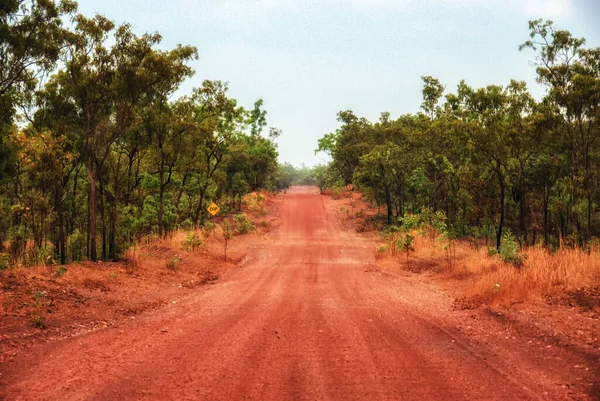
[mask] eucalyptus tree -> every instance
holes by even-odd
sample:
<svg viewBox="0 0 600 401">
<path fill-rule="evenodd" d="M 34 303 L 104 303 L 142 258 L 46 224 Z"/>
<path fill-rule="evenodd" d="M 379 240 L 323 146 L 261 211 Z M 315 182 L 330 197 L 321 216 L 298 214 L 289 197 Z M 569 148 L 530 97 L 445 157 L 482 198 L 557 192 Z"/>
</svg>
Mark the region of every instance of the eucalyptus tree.
<svg viewBox="0 0 600 401">
<path fill-rule="evenodd" d="M 195 47 L 178 45 L 175 49 L 168 51 L 155 50 L 145 58 L 146 75 L 145 79 L 152 84 L 146 86 L 142 103 L 137 109 L 149 141 L 154 151 L 151 153 L 152 173 L 158 176 L 159 183 L 158 204 L 158 235 L 163 236 L 164 223 L 163 218 L 166 187 L 170 184 L 175 169 L 180 159 L 179 147 L 183 144 L 181 136 L 191 128 L 185 119 L 171 102 L 171 98 L 183 81 L 194 73 L 188 62 L 197 58 L 197 51 Z"/>
<path fill-rule="evenodd" d="M 539 145 L 546 139 L 545 130 L 536 128 L 536 119 L 542 118 L 538 115 L 536 102 L 529 92 L 526 83 L 522 81 L 511 80 L 510 84 L 505 89 L 505 93 L 507 105 L 506 114 L 508 121 L 508 131 L 506 139 L 509 147 L 510 159 L 508 166 L 508 171 L 515 179 L 515 185 L 519 210 L 519 234 L 524 242 L 528 244 L 528 225 L 530 184 L 527 177 L 532 163 L 543 148 Z"/>
<path fill-rule="evenodd" d="M 196 225 L 204 217 L 205 203 L 209 189 L 214 183 L 214 179 L 220 168 L 232 138 L 240 129 L 243 124 L 244 110 L 237 106 L 237 102 L 227 95 L 228 85 L 220 81 L 205 80 L 200 88 L 195 89 L 190 97 L 193 106 L 190 118 L 197 125 L 198 137 L 195 146 L 198 156 L 194 158 L 192 165 L 193 178 L 196 182 L 199 196 L 193 210 L 193 221 Z"/>
<path fill-rule="evenodd" d="M 585 39 L 573 37 L 569 31 L 556 29 L 552 21 L 537 20 L 529 21 L 530 39 L 520 45 L 520 49 L 529 48 L 538 53 L 536 58 L 538 81 L 548 88 L 547 99 L 557 106 L 556 112 L 561 118 L 564 131 L 564 142 L 569 156 L 571 188 L 568 226 L 575 237 L 581 237 L 580 231 L 584 231 L 585 240 L 589 241 L 592 235 L 592 218 L 594 199 L 597 194 L 595 182 L 598 168 L 597 156 L 600 133 L 598 125 L 600 96 L 600 48 L 584 49 Z M 581 222 L 577 214 L 579 196 L 585 197 L 587 211 L 585 221 Z"/>
<path fill-rule="evenodd" d="M 371 133 L 369 129 L 371 125 L 369 121 L 364 118 L 358 118 L 352 111 L 348 110 L 339 112 L 337 119 L 343 125 L 334 132 L 324 135 L 318 142 L 318 147 L 315 152 L 326 152 L 332 159 L 332 168 L 335 169 L 347 184 L 352 182 L 354 171 L 359 164 L 360 157 L 367 153 L 373 145 Z"/>
<path fill-rule="evenodd" d="M 374 191 L 374 193 L 382 197 L 387 209 L 387 223 L 392 225 L 393 213 L 393 198 L 401 184 L 406 166 L 403 162 L 406 157 L 406 152 L 398 145 L 388 140 L 384 144 L 375 146 L 371 151 L 360 157 L 360 163 L 354 173 L 354 181 L 359 184 Z"/>
<path fill-rule="evenodd" d="M 108 222 L 108 257 L 114 261 L 117 257 L 117 242 L 119 203 L 127 204 L 133 184 L 131 184 L 132 171 L 144 144 L 139 125 L 140 121 L 136 110 L 142 102 L 145 93 L 156 83 L 156 79 L 151 72 L 154 53 L 154 46 L 161 42 L 161 37 L 157 33 L 138 36 L 133 33 L 131 25 L 124 24 L 118 27 L 114 35 L 114 43 L 111 49 L 111 55 L 114 60 L 115 75 L 112 82 L 113 98 L 113 109 L 110 121 L 110 125 L 115 141 L 107 161 L 105 180 L 107 185 L 103 192 L 109 204 Z M 103 255 L 106 259 L 106 237 L 103 236 Z M 126 238 L 120 238 L 121 242 L 126 242 Z"/>
<path fill-rule="evenodd" d="M 463 98 L 463 102 L 466 106 L 470 121 L 473 123 L 468 144 L 472 151 L 475 158 L 486 165 L 493 173 L 497 181 L 499 191 L 498 196 L 498 203 L 499 213 L 496 224 L 496 246 L 499 251 L 504 228 L 506 213 L 507 179 L 507 171 L 510 155 L 510 149 L 508 139 L 508 126 L 506 118 L 507 100 L 505 92 L 501 86 L 492 85 L 474 90 L 465 83 L 461 82 L 458 89 L 459 96 Z"/>
<path fill-rule="evenodd" d="M 89 183 L 88 206 L 88 254 L 91 260 L 97 261 L 97 184 L 100 178 L 101 165 L 108 156 L 112 143 L 117 139 L 106 124 L 112 112 L 113 96 L 112 83 L 115 75 L 114 62 L 106 43 L 114 28 L 114 24 L 110 20 L 98 15 L 91 19 L 79 14 L 74 20 L 74 29 L 65 35 L 65 49 L 61 57 L 63 67 L 56 75 L 56 79 L 60 81 L 62 95 L 73 103 L 77 110 L 82 142 L 80 150 L 81 158 L 85 166 Z"/>
<path fill-rule="evenodd" d="M 62 25 L 62 16 L 73 13 L 76 9 L 77 5 L 76 1 L 66 0 L 60 2 L 32 0 L 13 0 L 0 2 L 0 114 L 2 126 L 10 125 L 15 111 L 16 99 L 21 93 L 34 91 L 37 75 L 54 69 L 55 63 L 59 56 L 63 42 L 65 31 Z"/>
</svg>

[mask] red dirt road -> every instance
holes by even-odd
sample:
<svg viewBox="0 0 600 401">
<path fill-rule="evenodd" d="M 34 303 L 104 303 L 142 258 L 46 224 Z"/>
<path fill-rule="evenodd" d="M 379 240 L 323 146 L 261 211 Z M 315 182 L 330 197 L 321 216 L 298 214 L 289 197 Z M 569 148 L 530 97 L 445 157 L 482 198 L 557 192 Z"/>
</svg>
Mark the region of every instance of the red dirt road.
<svg viewBox="0 0 600 401">
<path fill-rule="evenodd" d="M 551 355 L 541 355 L 538 350 L 547 347 L 525 339 L 507 339 L 497 333 L 483 332 L 494 324 L 477 327 L 477 322 L 469 323 L 465 312 L 451 312 L 449 298 L 434 288 L 413 278 L 388 276 L 374 269 L 374 244 L 342 229 L 332 212 L 329 198 L 317 195 L 314 188 L 293 188 L 284 198 L 282 209 L 283 223 L 259 244 L 245 265 L 229 273 L 216 285 L 206 287 L 191 297 L 153 313 L 139 316 L 120 325 L 81 336 L 40 345 L 0 367 L 0 399 L 13 400 L 442 400 L 488 400 L 587 399 L 585 395 L 572 393 L 564 383 L 573 378 L 569 369 L 561 370 L 560 365 L 572 366 L 564 351 L 551 351 Z"/>
</svg>

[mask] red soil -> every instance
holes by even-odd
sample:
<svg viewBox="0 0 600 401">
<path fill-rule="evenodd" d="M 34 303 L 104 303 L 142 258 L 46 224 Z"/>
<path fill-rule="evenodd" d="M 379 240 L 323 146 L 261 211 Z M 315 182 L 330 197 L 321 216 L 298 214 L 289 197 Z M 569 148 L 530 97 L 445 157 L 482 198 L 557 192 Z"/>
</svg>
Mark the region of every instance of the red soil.
<svg viewBox="0 0 600 401">
<path fill-rule="evenodd" d="M 316 188 L 297 187 L 283 196 L 281 225 L 259 240 L 242 267 L 228 270 L 215 285 L 198 287 L 176 302 L 94 332 L 37 345 L 0 365 L 0 399 L 12 400 L 243 400 L 533 400 L 594 399 L 599 397 L 598 354 L 546 338 L 488 312 L 455 310 L 452 299 L 436 286 L 411 273 L 387 274 L 375 268 L 375 242 L 342 227 L 332 199 L 319 195 Z"/>
</svg>

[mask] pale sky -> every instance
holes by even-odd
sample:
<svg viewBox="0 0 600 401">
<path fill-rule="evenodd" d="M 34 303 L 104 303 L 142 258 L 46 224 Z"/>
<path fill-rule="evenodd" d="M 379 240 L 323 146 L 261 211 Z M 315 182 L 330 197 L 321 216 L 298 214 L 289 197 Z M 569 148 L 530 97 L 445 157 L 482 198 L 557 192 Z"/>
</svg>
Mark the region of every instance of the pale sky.
<svg viewBox="0 0 600 401">
<path fill-rule="evenodd" d="M 180 95 L 187 94 L 207 78 L 229 82 L 229 94 L 249 109 L 258 98 L 264 99 L 268 125 L 282 129 L 283 133 L 279 140 L 280 162 L 311 165 L 325 162 L 325 155 L 314 155 L 318 139 L 339 127 L 336 117 L 337 111 L 350 109 L 360 116 L 375 122 L 382 111 L 389 111 L 393 117 L 418 112 L 421 101 L 421 75 L 433 75 L 453 92 L 461 78 L 474 87 L 496 84 L 505 85 L 513 78 L 527 81 L 535 96 L 541 98 L 544 90 L 535 82 L 534 55 L 530 50 L 518 51 L 518 46 L 528 38 L 528 20 L 542 17 L 553 20 L 558 28 L 569 30 L 576 36 L 586 38 L 588 47 L 600 47 L 600 0 L 250 0 L 79 0 L 80 11 L 88 16 L 99 12 L 117 23 L 130 22 L 138 34 L 157 30 L 163 37 L 162 48 L 171 48 L 180 43 L 198 47 L 200 59 L 192 64 L 197 74 L 183 85 Z"/>
</svg>

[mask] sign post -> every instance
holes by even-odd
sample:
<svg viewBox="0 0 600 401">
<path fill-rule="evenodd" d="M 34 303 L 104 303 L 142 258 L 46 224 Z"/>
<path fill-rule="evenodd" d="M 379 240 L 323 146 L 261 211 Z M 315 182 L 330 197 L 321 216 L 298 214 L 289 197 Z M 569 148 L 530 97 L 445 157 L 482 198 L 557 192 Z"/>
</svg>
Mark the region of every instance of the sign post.
<svg viewBox="0 0 600 401">
<path fill-rule="evenodd" d="M 208 206 L 207 210 L 213 217 L 218 213 L 220 209 L 218 205 L 213 202 L 214 203 L 210 203 L 212 204 Z"/>
</svg>

